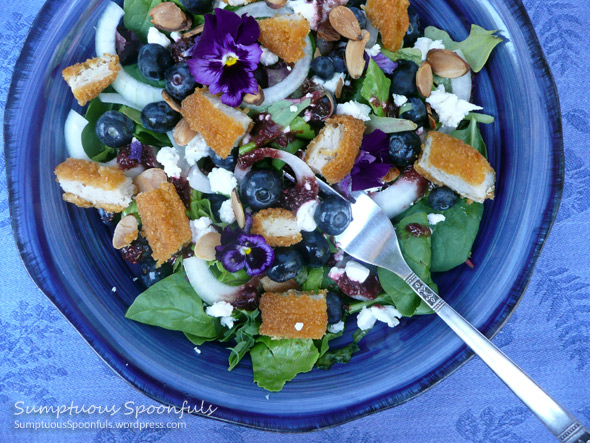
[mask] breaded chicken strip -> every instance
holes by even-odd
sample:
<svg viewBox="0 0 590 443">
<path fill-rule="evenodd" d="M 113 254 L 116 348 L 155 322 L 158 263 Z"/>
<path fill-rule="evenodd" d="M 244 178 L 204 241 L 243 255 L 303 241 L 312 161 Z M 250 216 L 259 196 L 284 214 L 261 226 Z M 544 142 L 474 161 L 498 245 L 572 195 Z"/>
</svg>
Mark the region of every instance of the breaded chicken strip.
<svg viewBox="0 0 590 443">
<path fill-rule="evenodd" d="M 79 104 L 83 106 L 96 97 L 115 80 L 120 69 L 119 58 L 117 55 L 105 54 L 101 57 L 97 57 L 65 68 L 62 72 L 63 77 L 70 87 Z"/>
<path fill-rule="evenodd" d="M 273 247 L 287 247 L 298 243 L 303 239 L 297 223 L 297 219 L 292 212 L 282 208 L 267 208 L 256 213 L 252 217 L 253 221 L 251 229 L 252 233 L 264 236 L 267 243 Z"/>
<path fill-rule="evenodd" d="M 368 0 L 365 9 L 365 11 L 372 24 L 378 29 L 381 35 L 383 44 L 385 48 L 391 51 L 397 51 L 402 47 L 404 37 L 409 29 L 409 23 L 408 8 L 410 4 L 408 0 Z"/>
<path fill-rule="evenodd" d="M 278 16 L 258 21 L 260 28 L 260 35 L 259 40 L 262 45 L 281 58 L 288 63 L 295 63 L 304 57 L 304 51 L 306 44 L 306 38 L 310 31 L 310 26 L 307 20 L 295 14 Z"/>
</svg>

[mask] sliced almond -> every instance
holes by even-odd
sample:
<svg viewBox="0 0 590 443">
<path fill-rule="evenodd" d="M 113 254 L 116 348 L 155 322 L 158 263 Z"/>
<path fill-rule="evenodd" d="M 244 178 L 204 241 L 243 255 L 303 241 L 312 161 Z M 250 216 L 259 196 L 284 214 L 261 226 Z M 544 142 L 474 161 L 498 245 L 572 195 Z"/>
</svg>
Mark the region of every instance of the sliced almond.
<svg viewBox="0 0 590 443">
<path fill-rule="evenodd" d="M 383 183 L 388 183 L 393 181 L 399 177 L 400 173 L 399 169 L 397 167 L 393 166 L 382 179 Z"/>
<path fill-rule="evenodd" d="M 158 189 L 161 184 L 167 182 L 167 176 L 163 169 L 157 168 L 151 168 L 144 171 L 137 176 L 133 181 L 133 182 L 138 189 L 139 193 L 145 192 L 153 190 Z"/>
<path fill-rule="evenodd" d="M 458 55 L 454 52 L 446 49 L 431 49 L 427 55 L 427 61 L 431 66 L 434 73 L 440 77 L 453 79 L 463 76 L 470 70 L 470 66 Z"/>
<path fill-rule="evenodd" d="M 364 56 L 365 48 L 370 36 L 367 30 L 362 30 L 362 40 L 349 40 L 349 41 L 346 47 L 345 56 L 346 65 L 350 75 L 354 79 L 360 78 L 364 71 L 366 63 Z"/>
<path fill-rule="evenodd" d="M 427 113 L 428 120 L 430 129 L 435 130 L 437 125 L 436 122 L 436 121 L 432 113 L 432 108 L 430 104 L 431 103 L 426 103 L 425 105 Z"/>
<path fill-rule="evenodd" d="M 192 25 L 192 20 L 186 16 L 186 14 L 175 4 L 171 2 L 165 2 L 159 4 L 150 10 L 149 14 L 152 18 L 151 21 L 157 29 L 170 32 L 188 30 Z"/>
<path fill-rule="evenodd" d="M 288 280 L 284 282 L 276 282 L 272 280 L 267 276 L 261 278 L 260 281 L 265 292 L 285 292 L 291 289 L 298 289 L 298 283 L 293 279 Z"/>
<path fill-rule="evenodd" d="M 322 56 L 321 52 L 317 46 L 316 46 L 313 57 L 314 59 L 319 57 Z"/>
<path fill-rule="evenodd" d="M 162 90 L 162 94 L 161 94 L 165 102 L 175 111 L 179 113 L 181 112 L 181 107 L 179 103 L 173 98 L 170 95 L 166 90 Z"/>
<path fill-rule="evenodd" d="M 182 34 L 182 38 L 189 38 L 194 36 L 199 35 L 203 32 L 204 28 L 204 24 L 200 24 L 202 25 L 199 25 L 193 29 L 189 31 Z"/>
<path fill-rule="evenodd" d="M 352 10 L 344 6 L 337 6 L 330 11 L 329 16 L 329 21 L 333 28 L 341 35 L 346 38 L 353 40 L 360 40 L 363 38 L 361 29 L 358 21 Z"/>
<path fill-rule="evenodd" d="M 130 214 L 124 217 L 120 220 L 115 228 L 113 236 L 112 244 L 115 249 L 120 249 L 131 244 L 137 238 L 138 234 L 138 224 L 137 220 L 135 216 Z"/>
<path fill-rule="evenodd" d="M 344 82 L 342 78 L 339 78 L 334 94 L 335 98 L 340 99 L 341 97 L 344 84 Z"/>
<path fill-rule="evenodd" d="M 334 28 L 328 20 L 318 27 L 317 36 L 322 39 L 328 42 L 334 42 L 340 40 L 341 36 Z"/>
<path fill-rule="evenodd" d="M 258 93 L 256 94 L 245 94 L 243 97 L 243 101 L 247 104 L 257 106 L 261 105 L 264 101 L 265 99 L 264 92 L 260 85 L 258 85 Z"/>
<path fill-rule="evenodd" d="M 221 245 L 221 235 L 217 232 L 210 232 L 201 236 L 196 243 L 194 250 L 195 256 L 204 260 L 215 260 L 216 256 L 216 246 Z"/>
<path fill-rule="evenodd" d="M 174 141 L 180 146 L 185 146 L 198 134 L 190 128 L 188 121 L 183 117 L 177 124 L 174 129 L 173 134 Z"/>
<path fill-rule="evenodd" d="M 272 9 L 279 9 L 287 4 L 287 0 L 265 0 L 266 5 Z"/>
<path fill-rule="evenodd" d="M 433 75 L 431 66 L 427 61 L 421 65 L 416 74 L 416 85 L 419 93 L 425 98 L 430 96 L 432 91 L 433 83 Z"/>
<path fill-rule="evenodd" d="M 245 213 L 239 197 L 238 192 L 236 188 L 233 188 L 231 195 L 231 201 L 232 207 L 238 225 L 242 230 L 245 226 Z"/>
</svg>

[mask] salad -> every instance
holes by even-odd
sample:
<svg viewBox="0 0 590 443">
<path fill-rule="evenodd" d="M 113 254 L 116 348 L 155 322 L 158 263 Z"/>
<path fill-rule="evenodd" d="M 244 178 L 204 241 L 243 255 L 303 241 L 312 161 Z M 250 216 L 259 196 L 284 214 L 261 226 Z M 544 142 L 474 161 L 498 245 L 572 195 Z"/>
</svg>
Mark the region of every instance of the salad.
<svg viewBox="0 0 590 443">
<path fill-rule="evenodd" d="M 54 170 L 65 201 L 84 208 L 95 208 L 112 231 L 113 245 L 145 288 L 125 313 L 130 320 L 181 332 L 194 344 L 195 358 L 207 358 L 206 342 L 220 342 L 226 347 L 230 372 L 249 354 L 255 383 L 268 391 L 278 391 L 297 374 L 348 362 L 359 349 L 359 342 L 379 321 L 395 328 L 402 318 L 433 313 L 405 283 L 393 273 L 349 258 L 333 239 L 351 223 L 351 207 L 347 200 L 319 194 L 318 179 L 324 180 L 351 202 L 357 192 L 366 192 L 383 208 L 396 228 L 404 258 L 421 279 L 436 289 L 432 274 L 465 265 L 473 267 L 470 255 L 483 213 L 483 201 L 494 196 L 495 178 L 478 125 L 492 123 L 494 117 L 478 112 L 482 107 L 471 102 L 473 80 L 502 39 L 475 24 L 466 40 L 454 41 L 446 31 L 422 26 L 417 11 L 405 0 L 228 0 L 124 0 L 123 8 L 111 1 L 96 26 L 96 57 L 63 69 L 63 75 L 78 103 L 65 120 L 65 138 L 69 157 Z M 350 344 L 335 346 L 333 341 L 347 329 L 354 330 Z"/>
</svg>

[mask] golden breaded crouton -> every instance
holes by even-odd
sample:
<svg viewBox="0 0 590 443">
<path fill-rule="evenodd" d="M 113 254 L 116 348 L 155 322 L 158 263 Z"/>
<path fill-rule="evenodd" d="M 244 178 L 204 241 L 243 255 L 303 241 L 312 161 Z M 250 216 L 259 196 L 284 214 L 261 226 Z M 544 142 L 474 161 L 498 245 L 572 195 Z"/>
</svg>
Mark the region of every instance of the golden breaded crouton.
<svg viewBox="0 0 590 443">
<path fill-rule="evenodd" d="M 304 57 L 304 49 L 306 45 L 306 38 L 310 31 L 310 26 L 307 20 L 295 14 L 278 16 L 258 21 L 260 28 L 260 33 L 259 42 L 265 47 L 288 63 L 295 63 Z"/>
<path fill-rule="evenodd" d="M 365 128 L 364 122 L 347 115 L 336 115 L 326 121 L 326 125 L 308 146 L 305 155 L 305 161 L 313 171 L 324 176 L 327 182 L 331 184 L 339 182 L 350 173 L 353 167 L 361 145 Z"/>
<path fill-rule="evenodd" d="M 261 297 L 259 307 L 261 311 L 262 323 L 259 330 L 260 334 L 280 339 L 287 338 L 291 339 L 302 338 L 321 339 L 325 334 L 328 320 L 327 313 L 326 290 L 321 290 L 316 293 L 307 293 L 294 290 L 281 293 L 265 292 Z"/>
<path fill-rule="evenodd" d="M 253 222 L 251 229 L 251 233 L 264 236 L 267 243 L 273 247 L 284 247 L 293 245 L 298 243 L 303 239 L 297 223 L 297 218 L 288 210 L 281 208 L 268 208 L 255 213 L 252 218 Z"/>
<path fill-rule="evenodd" d="M 181 113 L 188 122 L 191 129 L 201 134 L 208 145 L 222 158 L 227 158 L 233 149 L 249 130 L 253 122 L 247 115 L 239 110 L 223 104 L 219 98 L 210 94 L 204 89 L 198 89 L 183 101 Z"/>
<path fill-rule="evenodd" d="M 116 79 L 118 73 L 121 68 L 118 55 L 105 54 L 101 57 L 97 57 L 65 68 L 62 72 L 63 77 L 70 87 L 79 104 L 83 106 L 90 101 L 95 98 Z"/>
<path fill-rule="evenodd" d="M 449 187 L 463 197 L 482 203 L 486 198 L 494 198 L 495 172 L 485 157 L 472 147 L 461 140 L 440 132 L 432 131 L 428 133 L 422 152 L 414 165 L 417 172 L 434 183 Z"/>
<path fill-rule="evenodd" d="M 185 212 L 185 207 L 172 183 L 162 183 L 159 188 L 139 194 L 136 198 L 138 210 L 142 223 L 142 233 L 147 239 L 149 244 L 153 251 L 152 256 L 158 267 L 171 258 L 171 256 L 191 241 L 192 235 L 188 218 Z"/>
<path fill-rule="evenodd" d="M 110 167 L 104 166 L 99 163 L 87 160 L 69 158 L 55 168 L 56 180 L 64 191 L 63 199 L 80 207 L 86 208 L 93 207 L 100 208 L 110 212 L 120 212 L 130 204 L 135 191 L 135 187 L 131 179 L 125 175 L 123 171 L 116 167 Z"/>
<path fill-rule="evenodd" d="M 368 0 L 365 9 L 365 11 L 372 24 L 378 29 L 381 35 L 383 44 L 385 48 L 391 51 L 397 51 L 402 47 L 404 37 L 408 30 L 409 26 L 409 18 L 407 10 L 410 3 L 408 0 Z"/>
</svg>

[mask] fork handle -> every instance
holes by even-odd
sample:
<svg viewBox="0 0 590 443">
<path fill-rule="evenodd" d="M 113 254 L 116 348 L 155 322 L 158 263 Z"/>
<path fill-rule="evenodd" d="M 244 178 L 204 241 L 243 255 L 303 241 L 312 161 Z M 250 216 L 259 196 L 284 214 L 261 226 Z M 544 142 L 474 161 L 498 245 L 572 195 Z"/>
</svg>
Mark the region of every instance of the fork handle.
<svg viewBox="0 0 590 443">
<path fill-rule="evenodd" d="M 490 341 L 441 298 L 427 285 L 412 272 L 405 280 L 421 299 L 425 301 L 438 315 L 487 365 L 544 424 L 560 442 L 569 443 L 590 443 L 590 432 L 582 425 L 580 421 L 554 400 L 521 369 Z"/>
</svg>

